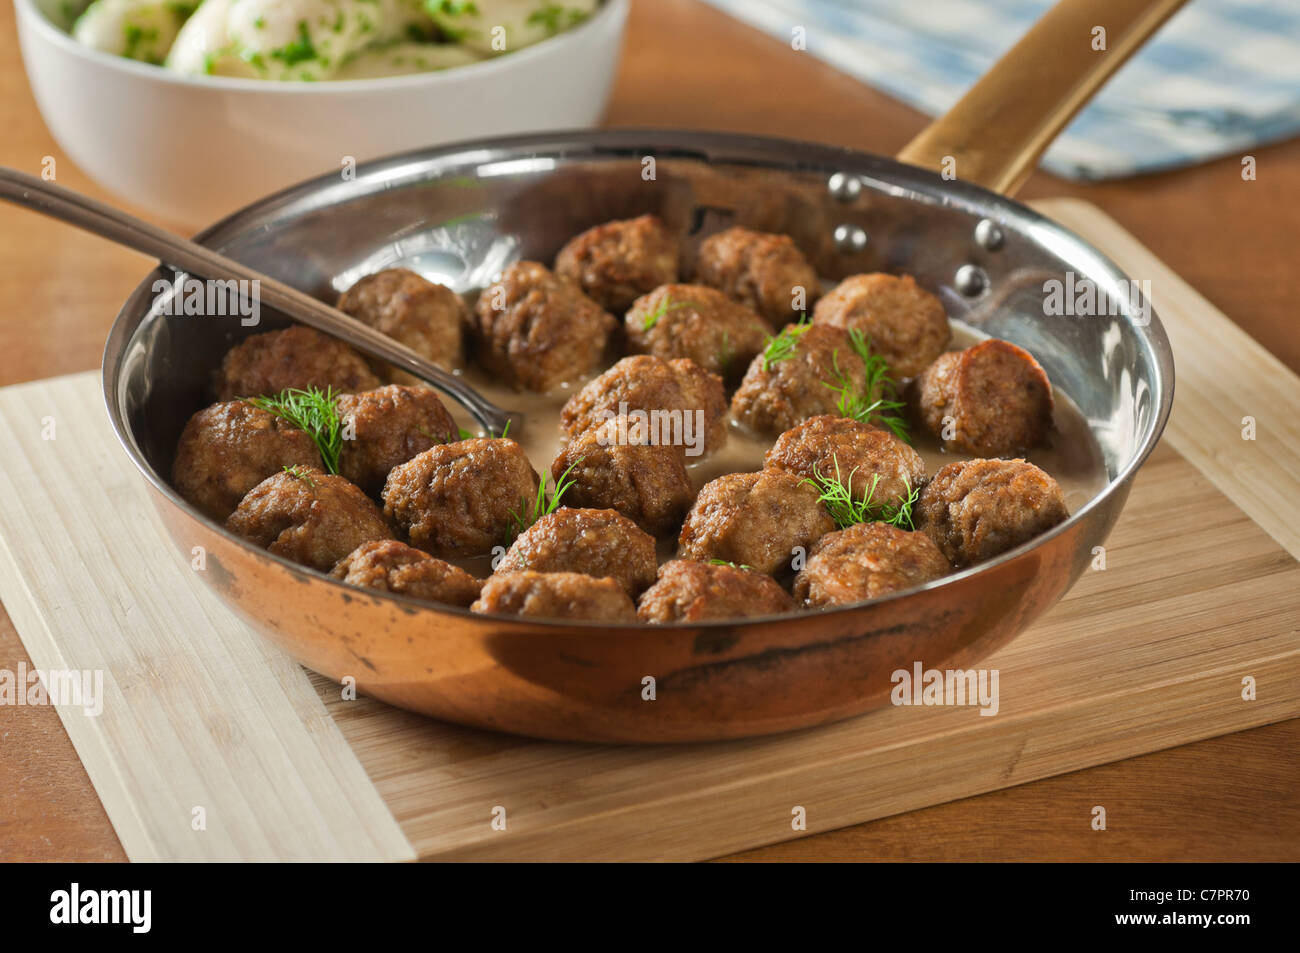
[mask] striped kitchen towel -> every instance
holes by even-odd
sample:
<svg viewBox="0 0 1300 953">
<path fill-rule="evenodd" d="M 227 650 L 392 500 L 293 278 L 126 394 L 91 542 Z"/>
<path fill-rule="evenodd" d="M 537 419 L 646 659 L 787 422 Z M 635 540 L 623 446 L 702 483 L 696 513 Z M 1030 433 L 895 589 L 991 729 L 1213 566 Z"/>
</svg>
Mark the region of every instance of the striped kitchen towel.
<svg viewBox="0 0 1300 953">
<path fill-rule="evenodd" d="M 1300 131 L 1300 0 L 1192 0 L 1113 78 L 1048 151 L 1042 164 L 1054 173 L 1081 180 L 1101 180 L 1192 164 L 1227 154 L 1246 154 L 1253 146 L 1289 137 Z M 730 14 L 790 43 L 795 26 L 804 28 L 807 52 L 933 116 L 944 112 L 1051 6 L 1051 0 L 706 0 Z"/>
</svg>

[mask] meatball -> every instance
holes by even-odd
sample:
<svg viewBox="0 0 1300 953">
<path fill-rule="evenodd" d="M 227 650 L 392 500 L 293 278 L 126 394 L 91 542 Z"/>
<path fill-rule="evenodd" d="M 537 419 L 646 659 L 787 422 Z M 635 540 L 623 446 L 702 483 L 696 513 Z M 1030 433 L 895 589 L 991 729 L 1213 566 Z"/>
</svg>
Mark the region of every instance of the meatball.
<svg viewBox="0 0 1300 953">
<path fill-rule="evenodd" d="M 866 385 L 866 365 L 846 332 L 837 328 L 808 324 L 788 325 L 764 353 L 754 359 L 731 402 L 732 415 L 758 433 L 775 437 L 807 418 L 819 415 L 838 415 L 841 396 L 846 390 L 856 395 Z"/>
<path fill-rule="evenodd" d="M 500 573 L 524 570 L 543 572 L 572 572 L 597 577 L 614 577 L 633 599 L 654 582 L 657 568 L 655 539 L 626 517 L 611 509 L 582 509 L 565 507 L 542 517 L 515 540 L 495 570 Z"/>
<path fill-rule="evenodd" d="M 646 411 L 645 423 L 664 443 L 676 443 L 689 458 L 710 454 L 725 442 L 727 434 L 725 418 L 727 404 L 721 380 L 688 359 L 665 360 L 648 354 L 624 358 L 586 385 L 566 402 L 561 412 L 561 430 L 570 440 L 618 415 L 629 415 L 636 411 Z"/>
<path fill-rule="evenodd" d="M 523 616 L 625 623 L 637 621 L 635 605 L 620 583 L 612 578 L 598 578 L 572 572 L 549 572 L 520 571 L 493 575 L 487 580 L 478 599 L 470 606 L 473 612 Z"/>
<path fill-rule="evenodd" d="M 717 290 L 703 285 L 672 284 L 663 286 L 636 300 L 625 316 L 627 337 L 634 350 L 667 359 L 686 358 L 733 384 L 737 382 L 750 362 L 766 346 L 768 327 L 756 313 Z"/>
<path fill-rule="evenodd" d="M 384 513 L 406 532 L 412 544 L 438 556 L 480 555 L 509 540 L 512 530 L 536 497 L 539 479 L 521 446 L 511 439 L 476 438 L 432 447 L 391 470 L 383 490 Z"/>
<path fill-rule="evenodd" d="M 351 585 L 408 596 L 416 599 L 467 607 L 478 598 L 482 582 L 460 568 L 396 540 L 383 540 L 364 543 L 341 560 L 333 569 L 332 575 Z"/>
<path fill-rule="evenodd" d="M 1006 341 L 990 339 L 961 351 L 942 354 L 925 370 L 915 384 L 918 415 L 927 430 L 940 439 L 945 450 L 986 457 L 1019 455 L 1044 442 L 1052 425 L 1054 405 L 1052 389 L 1045 371 L 1028 352 Z"/>
<path fill-rule="evenodd" d="M 338 413 L 346 422 L 339 461 L 340 473 L 375 498 L 379 495 L 391 470 L 429 448 L 458 440 L 458 427 L 436 394 L 428 388 L 399 385 L 389 385 L 378 389 L 340 397 L 337 402 Z"/>
<path fill-rule="evenodd" d="M 483 290 L 474 309 L 478 359 L 487 369 L 518 389 L 544 392 L 585 375 L 599 364 L 610 335 L 617 325 L 615 319 L 582 292 L 575 283 L 535 262 L 521 261 L 510 265 L 497 283 Z"/>
<path fill-rule="evenodd" d="M 940 300 L 916 284 L 912 277 L 874 273 L 852 276 L 844 280 L 816 304 L 813 320 L 815 324 L 860 331 L 876 354 L 880 354 L 887 362 L 893 375 L 898 378 L 913 378 L 944 350 L 950 338 L 950 330 L 945 310 Z"/>
<path fill-rule="evenodd" d="M 925 464 L 919 453 L 892 433 L 849 418 L 822 415 L 810 418 L 780 436 L 765 458 L 765 468 L 783 470 L 807 478 L 835 478 L 848 485 L 854 498 L 862 499 L 870 492 L 873 503 L 888 503 L 907 498 L 912 490 L 920 487 L 925 478 Z"/>
<path fill-rule="evenodd" d="M 730 565 L 699 562 L 692 560 L 673 560 L 662 566 L 657 582 L 644 593 L 639 603 L 638 614 L 641 621 L 655 623 L 688 622 L 767 616 L 788 612 L 795 608 L 792 599 L 770 575 Z"/>
<path fill-rule="evenodd" d="M 820 293 L 819 279 L 814 269 L 789 236 L 760 232 L 740 227 L 733 227 L 709 237 L 700 244 L 695 269 L 698 282 L 717 288 L 758 313 L 774 328 L 779 328 L 807 311 Z"/>
<path fill-rule="evenodd" d="M 328 474 L 314 467 L 301 466 L 269 476 L 250 491 L 226 521 L 226 528 L 275 554 L 326 572 L 364 542 L 391 539 L 393 534 L 376 505 L 357 487 L 342 477 Z"/>
<path fill-rule="evenodd" d="M 818 491 L 795 475 L 779 470 L 765 470 L 757 472 L 728 474 L 704 485 L 686 519 L 679 536 L 679 557 L 704 561 L 720 559 L 774 575 L 790 564 L 796 547 L 808 549 L 823 535 L 835 529 L 835 525 L 822 503 Z"/>
<path fill-rule="evenodd" d="M 793 588 L 795 598 L 803 605 L 814 608 L 858 603 L 908 589 L 947 574 L 951 569 L 948 561 L 932 540 L 922 532 L 908 532 L 885 523 L 874 522 L 857 524 L 823 537 L 813 549 L 805 567 L 796 577 Z"/>
<path fill-rule="evenodd" d="M 468 307 L 457 293 L 443 285 L 431 282 L 411 270 L 393 267 L 361 278 L 339 298 L 338 309 L 407 346 L 430 361 L 449 370 L 463 365 L 463 335 L 469 319 Z M 390 381 L 415 385 L 418 379 L 384 362 L 377 362 L 375 370 Z"/>
<path fill-rule="evenodd" d="M 312 437 L 285 420 L 244 401 L 228 401 L 215 404 L 194 414 L 182 431 L 172 469 L 172 483 L 182 496 L 209 517 L 224 522 L 247 492 L 267 477 L 291 466 L 321 466 L 321 458 Z"/>
<path fill-rule="evenodd" d="M 572 484 L 565 493 L 564 502 L 575 507 L 606 508 L 617 511 L 654 536 L 670 534 L 677 530 L 692 498 L 692 486 L 685 467 L 685 458 L 681 447 L 652 442 L 643 429 L 638 429 L 626 416 L 618 416 L 595 428 L 585 431 L 565 446 L 552 464 L 552 473 L 557 485 L 566 471 Z"/>
<path fill-rule="evenodd" d="M 381 383 L 368 365 L 364 357 L 344 342 L 304 326 L 293 326 L 286 329 L 253 335 L 227 352 L 214 376 L 213 384 L 218 400 L 231 400 L 243 397 L 275 395 L 286 389 L 315 387 L 324 390 L 331 387 L 339 393 L 372 389 Z"/>
<path fill-rule="evenodd" d="M 951 563 L 960 567 L 977 563 L 1013 548 L 1061 523 L 1069 516 L 1062 492 L 1053 477 L 1024 460 L 977 459 L 949 464 L 941 469 L 921 492 L 916 511 L 919 528 L 929 535 Z"/>
<path fill-rule="evenodd" d="M 659 286 L 678 280 L 680 249 L 678 241 L 655 215 L 643 215 L 634 219 L 608 222 L 589 229 L 573 238 L 559 251 L 555 263 L 555 271 L 577 283 L 589 297 L 613 314 L 622 314 L 640 296 Z"/>
</svg>

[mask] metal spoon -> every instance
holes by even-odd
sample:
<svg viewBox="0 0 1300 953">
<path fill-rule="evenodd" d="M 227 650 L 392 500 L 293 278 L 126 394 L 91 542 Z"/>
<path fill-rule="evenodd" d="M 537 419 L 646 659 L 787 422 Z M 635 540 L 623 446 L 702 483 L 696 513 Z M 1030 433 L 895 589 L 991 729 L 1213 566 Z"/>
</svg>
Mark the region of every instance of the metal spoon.
<svg viewBox="0 0 1300 953">
<path fill-rule="evenodd" d="M 68 223 L 141 252 L 190 275 L 213 280 L 257 281 L 262 303 L 310 327 L 341 339 L 365 354 L 389 362 L 443 392 L 465 408 L 491 434 L 502 434 L 508 423 L 512 436 L 522 432 L 525 415 L 497 407 L 453 374 L 429 362 L 413 350 L 340 311 L 292 287 L 196 243 L 173 234 L 101 202 L 8 167 L 0 166 L 0 198 Z"/>
</svg>

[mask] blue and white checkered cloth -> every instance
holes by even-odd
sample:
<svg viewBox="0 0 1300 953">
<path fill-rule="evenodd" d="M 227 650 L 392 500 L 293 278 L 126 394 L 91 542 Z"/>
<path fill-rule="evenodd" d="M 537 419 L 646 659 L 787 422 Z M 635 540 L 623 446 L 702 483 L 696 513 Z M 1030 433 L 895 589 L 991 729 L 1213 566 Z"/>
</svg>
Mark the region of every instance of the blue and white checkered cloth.
<svg viewBox="0 0 1300 953">
<path fill-rule="evenodd" d="M 1245 154 L 1251 147 L 1300 133 L 1300 0 L 1192 0 L 1109 82 L 1048 151 L 1042 164 L 1054 173 L 1076 179 L 1100 180 L 1192 164 L 1227 154 Z M 795 26 L 804 27 L 808 53 L 928 114 L 943 114 L 1051 5 L 1051 0 L 706 0 L 713 5 L 789 43 Z"/>
</svg>

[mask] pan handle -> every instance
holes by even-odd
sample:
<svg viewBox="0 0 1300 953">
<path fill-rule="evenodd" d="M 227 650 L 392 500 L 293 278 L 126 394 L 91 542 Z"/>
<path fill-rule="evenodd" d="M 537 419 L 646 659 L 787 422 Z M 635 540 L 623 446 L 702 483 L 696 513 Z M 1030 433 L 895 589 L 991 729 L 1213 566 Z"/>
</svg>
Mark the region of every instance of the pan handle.
<svg viewBox="0 0 1300 953">
<path fill-rule="evenodd" d="M 934 170 L 950 167 L 958 178 L 1007 195 L 1014 194 L 1033 170 L 1038 159 L 1063 128 L 1109 78 L 1187 0 L 1060 0 L 949 110 L 908 143 L 898 155 L 898 160 Z"/>
</svg>

